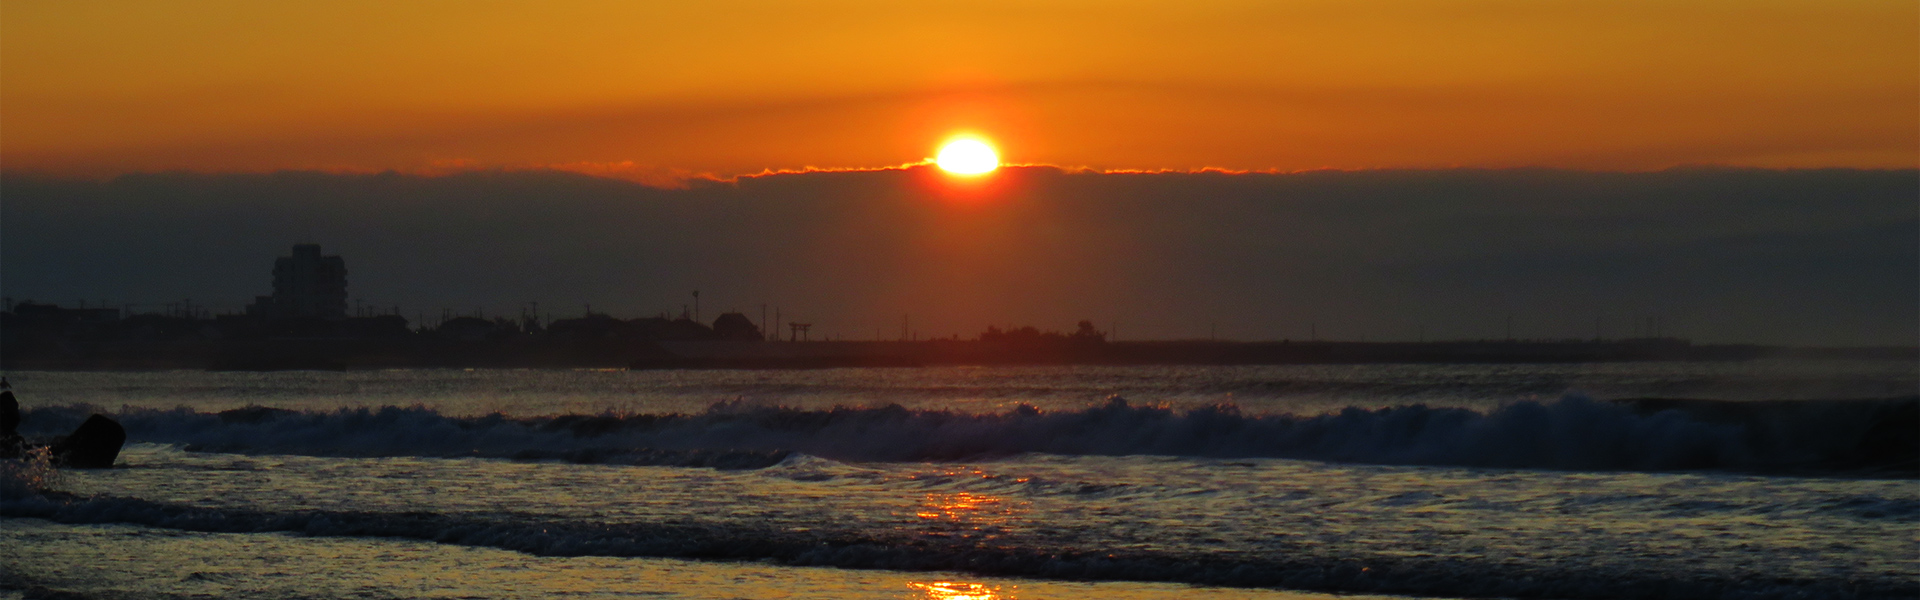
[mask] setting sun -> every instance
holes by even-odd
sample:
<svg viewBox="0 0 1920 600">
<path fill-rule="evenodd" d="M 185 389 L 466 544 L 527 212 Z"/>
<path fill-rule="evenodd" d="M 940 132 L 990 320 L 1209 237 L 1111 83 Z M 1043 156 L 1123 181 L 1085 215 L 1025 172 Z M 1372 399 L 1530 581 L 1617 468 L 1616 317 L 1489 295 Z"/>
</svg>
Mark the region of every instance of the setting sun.
<svg viewBox="0 0 1920 600">
<path fill-rule="evenodd" d="M 937 166 L 946 171 L 958 175 L 977 175 L 991 172 L 999 166 L 999 159 L 994 149 L 985 142 L 975 139 L 960 139 L 949 142 L 942 147 L 936 159 Z"/>
<path fill-rule="evenodd" d="M 48 597 L 227 595 L 246 597 L 646 595 L 752 598 L 1284 600 L 1390 593 L 1406 598 L 1920 598 L 1920 114 L 1920 0 L 1050 0 L 988 1 L 410 0 L 0 0 L 0 506 L 0 549 L 0 584 Z"/>
</svg>

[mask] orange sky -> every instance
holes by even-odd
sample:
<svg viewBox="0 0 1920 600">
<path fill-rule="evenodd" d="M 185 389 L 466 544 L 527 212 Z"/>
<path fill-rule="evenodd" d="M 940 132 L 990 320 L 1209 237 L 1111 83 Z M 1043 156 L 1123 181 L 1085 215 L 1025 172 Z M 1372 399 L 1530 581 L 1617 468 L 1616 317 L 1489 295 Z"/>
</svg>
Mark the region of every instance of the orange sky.
<svg viewBox="0 0 1920 600">
<path fill-rule="evenodd" d="M 878 167 L 923 159 L 943 137 L 965 130 L 997 140 L 1007 161 L 1114 169 L 1278 169 L 1524 165 L 1633 170 L 1685 165 L 1914 167 L 1920 159 L 1920 6 L 1911 1 L 1521 1 L 841 2 L 774 3 L 496 2 L 21 2 L 0 3 L 0 168 L 92 176 L 144 170 L 401 169 L 552 166 L 648 179 L 692 172 L 730 175 L 772 169 Z"/>
</svg>

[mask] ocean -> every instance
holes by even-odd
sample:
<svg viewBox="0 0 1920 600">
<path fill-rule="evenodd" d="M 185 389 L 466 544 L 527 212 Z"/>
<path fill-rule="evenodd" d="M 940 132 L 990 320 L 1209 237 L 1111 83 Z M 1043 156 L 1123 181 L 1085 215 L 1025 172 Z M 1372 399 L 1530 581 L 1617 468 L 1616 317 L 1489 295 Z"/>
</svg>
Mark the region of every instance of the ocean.
<svg viewBox="0 0 1920 600">
<path fill-rule="evenodd" d="M 0 593 L 108 598 L 908 598 L 912 599 L 1470 597 L 1531 598 L 1920 598 L 1920 491 L 1906 418 L 1919 402 L 1920 366 L 1904 360 L 1564 364 L 881 368 L 800 370 L 408 370 L 321 372 L 10 372 L 30 437 L 58 437 L 96 411 L 120 421 L 130 436 L 115 469 L 42 471 L 15 461 L 0 485 Z"/>
</svg>

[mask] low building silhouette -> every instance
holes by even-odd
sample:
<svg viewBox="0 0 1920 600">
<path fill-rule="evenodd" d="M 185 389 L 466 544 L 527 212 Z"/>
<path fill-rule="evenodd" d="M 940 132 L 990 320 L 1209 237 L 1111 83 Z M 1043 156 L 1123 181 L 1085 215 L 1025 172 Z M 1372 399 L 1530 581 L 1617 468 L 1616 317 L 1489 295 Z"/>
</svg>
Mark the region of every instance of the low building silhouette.
<svg viewBox="0 0 1920 600">
<path fill-rule="evenodd" d="M 271 296 L 259 296 L 247 309 L 248 315 L 268 319 L 297 318 L 312 318 L 333 319 L 347 317 L 347 271 L 342 257 L 323 255 L 318 244 L 298 244 L 293 247 L 291 255 L 277 258 L 273 271 L 273 292 Z"/>
<path fill-rule="evenodd" d="M 715 319 L 712 330 L 716 338 L 726 340 L 749 341 L 763 341 L 765 337 L 757 326 L 743 314 L 736 312 L 727 312 Z"/>
</svg>

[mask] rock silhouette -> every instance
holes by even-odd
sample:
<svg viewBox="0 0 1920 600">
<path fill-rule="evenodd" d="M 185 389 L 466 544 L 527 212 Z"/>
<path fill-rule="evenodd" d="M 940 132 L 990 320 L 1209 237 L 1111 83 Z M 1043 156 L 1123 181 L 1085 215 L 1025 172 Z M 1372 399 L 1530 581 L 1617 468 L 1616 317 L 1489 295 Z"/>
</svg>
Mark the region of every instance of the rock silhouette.
<svg viewBox="0 0 1920 600">
<path fill-rule="evenodd" d="M 24 455 L 29 445 L 17 431 L 21 418 L 19 404 L 11 390 L 0 390 L 0 459 L 9 458 L 18 458 Z M 4 378 L 0 378 L 0 382 L 4 382 Z"/>
<path fill-rule="evenodd" d="M 96 414 L 91 416 L 72 433 L 61 441 L 51 446 L 51 453 L 56 463 L 62 466 L 73 468 L 111 468 L 126 439 L 125 430 L 120 424 L 102 415 Z"/>
<path fill-rule="evenodd" d="M 103 415 L 93 414 L 68 436 L 53 444 L 45 447 L 56 465 L 73 468 L 111 468 L 126 440 L 125 430 L 119 423 Z M 19 403 L 5 378 L 0 378 L 0 459 L 21 459 L 42 446 L 30 443 L 17 432 L 22 419 Z"/>
</svg>

